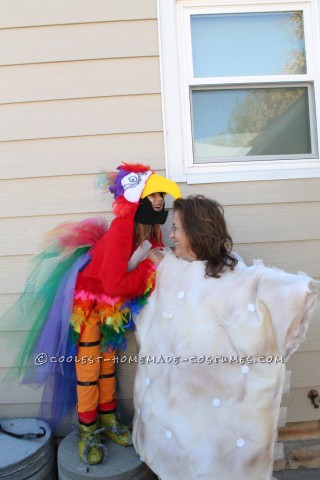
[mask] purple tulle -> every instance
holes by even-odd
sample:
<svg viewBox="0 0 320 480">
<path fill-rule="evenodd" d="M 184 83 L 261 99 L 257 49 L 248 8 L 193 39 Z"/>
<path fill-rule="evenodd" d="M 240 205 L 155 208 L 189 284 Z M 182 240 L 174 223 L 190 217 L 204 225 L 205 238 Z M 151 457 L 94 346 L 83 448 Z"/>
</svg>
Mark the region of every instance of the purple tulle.
<svg viewBox="0 0 320 480">
<path fill-rule="evenodd" d="M 40 417 L 46 420 L 54 431 L 57 427 L 60 420 L 72 410 L 76 402 L 76 376 L 74 358 L 78 347 L 70 342 L 70 321 L 73 304 L 74 292 L 78 274 L 92 258 L 88 253 L 84 253 L 76 260 L 65 274 L 60 284 L 50 310 L 47 316 L 45 325 L 35 346 L 30 364 L 23 379 L 23 384 L 45 385 L 40 408 Z"/>
</svg>

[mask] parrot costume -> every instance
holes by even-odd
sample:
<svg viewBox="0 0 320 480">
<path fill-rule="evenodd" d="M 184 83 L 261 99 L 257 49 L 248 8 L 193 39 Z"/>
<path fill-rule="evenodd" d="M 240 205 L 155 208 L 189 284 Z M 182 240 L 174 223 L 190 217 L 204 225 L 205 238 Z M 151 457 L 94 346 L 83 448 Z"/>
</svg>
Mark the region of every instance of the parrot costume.
<svg viewBox="0 0 320 480">
<path fill-rule="evenodd" d="M 79 423 L 79 453 L 82 460 L 90 464 L 100 463 L 105 460 L 106 450 L 101 441 L 100 433 L 122 445 L 132 444 L 128 429 L 119 423 L 116 417 L 115 349 L 126 347 L 125 332 L 135 329 L 134 319 L 146 302 L 154 287 L 156 267 L 152 261 L 146 258 L 139 262 L 146 249 L 163 246 L 161 235 L 156 239 L 150 238 L 138 246 L 135 241 L 135 221 L 143 224 L 152 225 L 164 223 L 169 213 L 163 209 L 159 212 L 154 210 L 148 196 L 156 192 L 169 193 L 175 198 L 181 197 L 179 188 L 174 182 L 151 171 L 149 167 L 144 165 L 121 164 L 116 172 L 100 175 L 114 197 L 113 209 L 115 217 L 109 228 L 104 220 L 92 218 L 59 226 L 50 232 L 47 238 L 44 251 L 35 257 L 35 266 L 29 278 L 25 289 L 18 301 L 6 315 L 18 317 L 22 321 L 33 320 L 31 329 L 8 377 L 17 372 L 23 383 L 44 387 L 40 415 L 55 429 L 63 417 L 77 404 Z"/>
</svg>

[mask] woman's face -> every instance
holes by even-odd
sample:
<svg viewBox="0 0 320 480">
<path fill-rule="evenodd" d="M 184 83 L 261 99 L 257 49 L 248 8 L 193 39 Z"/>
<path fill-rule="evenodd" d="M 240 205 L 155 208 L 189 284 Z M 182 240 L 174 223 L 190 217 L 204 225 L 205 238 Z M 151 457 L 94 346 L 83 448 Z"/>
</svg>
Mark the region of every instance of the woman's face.
<svg viewBox="0 0 320 480">
<path fill-rule="evenodd" d="M 163 193 L 156 192 L 147 196 L 147 197 L 151 203 L 154 210 L 157 211 L 162 211 L 164 204 L 164 202 Z"/>
<path fill-rule="evenodd" d="M 182 226 L 181 219 L 179 211 L 175 211 L 173 215 L 173 219 L 172 232 L 170 236 L 174 241 L 175 249 L 175 256 L 183 258 L 189 261 L 193 261 L 197 259 L 197 258 L 192 249 L 190 245 L 189 240 L 185 231 Z"/>
</svg>

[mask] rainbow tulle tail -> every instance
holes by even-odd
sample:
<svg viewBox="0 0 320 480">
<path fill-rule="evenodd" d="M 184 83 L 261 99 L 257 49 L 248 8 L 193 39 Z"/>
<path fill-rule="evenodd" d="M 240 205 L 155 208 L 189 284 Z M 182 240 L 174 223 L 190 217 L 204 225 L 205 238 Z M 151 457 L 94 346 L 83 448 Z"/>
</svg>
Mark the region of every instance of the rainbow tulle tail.
<svg viewBox="0 0 320 480">
<path fill-rule="evenodd" d="M 54 429 L 62 417 L 76 402 L 76 383 L 74 361 L 70 359 L 76 355 L 76 344 L 71 342 L 70 321 L 75 287 L 78 274 L 90 260 L 90 249 L 103 235 L 107 228 L 106 221 L 92 218 L 79 222 L 61 225 L 50 232 L 46 238 L 44 251 L 34 257 L 33 261 L 34 267 L 26 283 L 26 287 L 17 301 L 4 316 L 6 322 L 10 322 L 20 330 L 29 330 L 17 357 L 4 380 L 9 381 L 19 379 L 24 383 L 39 386 L 45 385 L 42 401 L 41 417 L 47 420 Z M 61 361 L 62 357 L 69 360 Z"/>
</svg>

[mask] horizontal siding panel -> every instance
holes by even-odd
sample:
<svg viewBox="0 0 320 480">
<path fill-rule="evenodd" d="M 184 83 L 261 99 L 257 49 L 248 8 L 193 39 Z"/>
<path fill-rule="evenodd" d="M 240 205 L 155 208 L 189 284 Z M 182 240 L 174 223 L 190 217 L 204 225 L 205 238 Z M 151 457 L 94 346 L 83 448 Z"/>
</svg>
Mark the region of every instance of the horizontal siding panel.
<svg viewBox="0 0 320 480">
<path fill-rule="evenodd" d="M 248 265 L 252 265 L 252 259 L 263 259 L 265 266 L 273 266 L 295 274 L 301 271 L 306 273 L 313 277 L 320 278 L 320 264 L 318 260 L 320 257 L 320 240 L 311 241 L 266 243 L 262 243 L 235 245 L 234 251 L 238 253 Z"/>
<path fill-rule="evenodd" d="M 301 344 L 297 352 L 314 351 L 319 351 L 320 341 L 320 304 L 318 301 L 316 310 L 314 313 L 310 326 L 307 332 L 305 341 L 301 343 Z M 319 361 L 320 359 L 320 352 L 319 355 Z"/>
<path fill-rule="evenodd" d="M 17 331 L 13 332 L 9 332 L 4 335 L 1 335 L 0 340 L 0 345 L 2 358 L 1 363 L 1 371 L 3 368 L 3 375 L 5 375 L 5 370 L 12 366 L 13 363 L 16 358 L 18 353 L 20 350 L 26 335 L 26 331 Z"/>
<path fill-rule="evenodd" d="M 160 93 L 159 61 L 158 57 L 116 59 L 78 62 L 69 62 L 2 67 L 0 79 L 0 103 L 28 102 L 46 100 L 98 97 L 124 95 Z"/>
<path fill-rule="evenodd" d="M 79 173 L 93 173 L 105 167 L 107 161 L 114 169 L 121 161 L 130 162 L 145 162 L 151 164 L 152 168 L 157 169 L 164 168 L 163 132 L 150 132 L 148 133 L 130 133 L 114 135 L 107 135 L 31 140 L 15 142 L 0 142 L 0 178 L 15 178 L 64 175 Z M 237 182 L 233 184 L 193 185 L 179 184 L 183 195 L 202 194 L 218 200 L 225 206 L 231 205 L 247 205 L 263 203 L 274 204 L 281 202 L 294 203 L 298 201 L 305 202 L 320 201 L 320 178 L 267 182 L 249 182 L 241 185 Z M 247 192 L 245 197 L 243 191 Z"/>
<path fill-rule="evenodd" d="M 7 388 L 2 389 L 1 398 L 1 405 L 8 403 L 14 399 L 23 399 L 23 403 L 28 403 L 30 404 L 35 403 L 39 405 L 42 395 L 42 388 L 32 388 L 29 386 L 20 384 L 16 381 L 8 383 L 4 383 L 4 378 L 8 370 L 4 368 L 0 368 L 0 380 L 2 387 L 4 384 Z"/>
<path fill-rule="evenodd" d="M 103 213 L 93 213 L 91 212 L 82 214 L 37 216 L 32 218 L 28 217 L 22 217 L 0 218 L 0 235 L 2 243 L 0 253 L 0 257 L 15 255 L 25 255 L 38 253 L 41 248 L 41 244 L 45 233 L 59 225 L 65 223 L 81 221 L 87 218 L 100 217 L 105 218 L 110 225 L 114 216 L 110 209 L 107 213 L 107 207 L 111 208 L 112 197 L 108 198 L 107 196 L 102 196 L 101 200 L 103 201 Z M 162 226 L 164 238 L 169 239 L 169 233 L 171 222 L 165 229 Z M 95 196 L 95 191 L 91 193 Z M 167 204 L 171 203 L 168 199 Z"/>
<path fill-rule="evenodd" d="M 156 18 L 157 14 L 156 0 L 84 0 L 45 0 L 28 0 L 28 2 L 17 0 L 1 0 L 1 7 L 0 28 L 33 26 L 89 22 L 99 22 L 112 21 Z"/>
<path fill-rule="evenodd" d="M 33 219 L 21 217 L 21 218 L 0 219 L 0 232 L 2 244 L 0 253 L 0 257 L 38 254 L 41 249 L 41 242 L 44 238 L 44 234 L 53 228 L 60 224 L 68 222 L 79 221 L 83 219 L 101 216 L 106 219 L 109 225 L 114 217 L 112 213 L 110 212 L 106 214 L 76 215 L 58 215 L 33 217 Z M 169 228 L 164 229 L 162 227 L 164 243 L 168 245 L 173 244 L 169 239 Z M 32 221 L 32 226 L 30 225 Z"/>
<path fill-rule="evenodd" d="M 307 396 L 310 389 L 317 389 L 320 393 L 320 381 L 318 384 L 312 383 L 312 387 L 307 387 L 295 388 L 291 389 L 289 393 L 284 395 L 282 401 L 282 405 L 288 407 L 286 423 L 305 421 L 319 420 L 319 409 L 315 409 L 310 400 Z"/>
<path fill-rule="evenodd" d="M 0 182 L 0 217 L 7 217 L 41 215 L 49 215 L 62 213 L 69 214 L 92 212 L 112 211 L 112 195 L 104 196 L 94 190 L 93 184 L 95 175 L 80 175 L 75 176 L 13 180 L 5 180 Z M 32 228 L 32 219 L 30 223 L 30 228 Z"/>
<path fill-rule="evenodd" d="M 291 384 L 292 388 L 308 387 L 314 385 L 319 385 L 320 383 L 319 355 L 319 351 L 308 351 L 304 352 L 296 351 L 293 355 L 289 360 L 287 364 L 287 369 L 292 371 Z"/>
<path fill-rule="evenodd" d="M 105 218 L 110 225 L 114 216 L 111 210 L 107 212 L 107 206 L 111 208 L 112 197 L 110 196 L 108 203 L 106 204 L 107 197 L 102 196 L 102 200 L 104 204 L 101 213 L 88 212 L 83 214 L 57 215 L 52 215 L 31 217 L 18 217 L 4 218 L 0 219 L 0 237 L 2 243 L 0 253 L 0 257 L 15 255 L 25 255 L 38 253 L 42 248 L 41 244 L 45 233 L 63 223 L 76 222 L 83 220 L 87 218 L 100 217 Z M 170 224 L 171 212 L 167 227 L 162 227 L 163 237 L 166 244 L 172 244 L 168 237 L 171 232 Z M 168 205 L 173 202 L 168 199 L 165 203 Z"/>
<path fill-rule="evenodd" d="M 0 319 L 2 316 L 14 302 L 18 300 L 18 298 L 19 298 L 17 294 L 14 294 L 10 295 L 0 295 Z M 6 331 L 13 330 L 16 328 L 12 325 L 6 325 L 3 329 L 4 325 L 1 320 L 0 325 L 0 331 Z"/>
<path fill-rule="evenodd" d="M 32 256 L 30 255 L 28 256 L 6 257 L 0 257 L 0 296 L 2 297 L 3 294 L 18 294 L 22 292 L 24 288 L 26 279 L 32 268 L 30 263 Z"/>
<path fill-rule="evenodd" d="M 113 199 L 112 194 L 104 195 L 94 189 L 94 185 L 95 175 L 77 175 L 79 176 L 52 177 L 32 179 L 4 180 L 0 181 L 0 217 L 4 218 L 20 216 L 24 217 L 29 216 L 40 215 L 69 214 L 82 214 L 96 212 L 111 212 Z M 32 228 L 32 220 L 29 227 Z"/>
<path fill-rule="evenodd" d="M 245 206 L 245 205 L 225 207 L 225 216 L 232 232 L 231 235 L 235 243 L 244 243 L 286 241 L 314 239 L 320 238 L 320 202 L 302 202 L 300 203 L 264 204 Z"/>
<path fill-rule="evenodd" d="M 27 217 L 0 219 L 0 229 L 2 245 L 0 255 L 0 257 L 15 255 L 28 255 L 38 253 L 42 248 L 41 243 L 44 238 L 45 233 L 59 225 L 65 223 L 83 220 L 87 218 L 98 217 L 104 217 L 110 225 L 113 215 L 110 211 L 108 214 L 59 215 L 41 216 L 35 217 L 31 219 Z"/>
<path fill-rule="evenodd" d="M 11 294 L 7 295 L 3 294 L 2 295 L 0 294 L 0 332 L 5 332 L 15 330 L 18 328 L 16 324 L 13 324 L 11 318 L 10 320 L 5 319 L 5 321 L 2 317 L 12 305 L 18 300 L 19 296 L 18 294 Z M 28 324 L 26 328 L 30 328 L 30 324 Z"/>
<path fill-rule="evenodd" d="M 152 168 L 158 170 L 164 168 L 164 155 L 163 136 L 162 132 L 134 133 L 111 135 L 103 135 L 35 140 L 4 142 L 0 142 L 0 179 L 4 179 L 81 174 L 92 174 L 105 169 L 114 169 L 122 162 L 150 164 Z"/>
<path fill-rule="evenodd" d="M 295 352 L 292 356 L 288 361 L 287 366 L 287 370 L 292 370 L 291 384 L 291 388 L 309 387 L 313 385 L 320 385 L 320 371 L 319 367 L 320 363 L 320 351 L 302 352 Z"/>
<path fill-rule="evenodd" d="M 4 105 L 0 106 L 0 141 L 19 140 L 41 138 L 63 137 L 120 133 L 162 131 L 161 102 L 160 95 L 140 95 L 134 96 L 122 97 L 41 102 L 32 103 Z"/>
<path fill-rule="evenodd" d="M 226 206 L 224 210 L 230 233 L 238 249 L 243 245 L 244 251 L 250 255 L 250 248 L 251 243 L 262 243 L 267 245 L 280 244 L 281 254 L 285 254 L 284 249 L 286 246 L 287 242 L 309 240 L 320 238 L 320 203 L 312 202 L 297 203 L 254 205 Z M 163 229 L 168 238 L 170 236 L 172 220 L 170 215 Z"/>
<path fill-rule="evenodd" d="M 21 407 L 21 403 L 18 403 L 19 397 L 15 396 L 13 400 L 12 397 L 10 403 L 6 404 L 2 404 L 1 407 L 0 420 L 15 418 L 37 418 L 38 416 L 39 407 L 38 403 L 24 404 L 22 409 Z"/>
<path fill-rule="evenodd" d="M 263 181 L 199 184 L 191 185 L 181 184 L 183 196 L 201 194 L 207 196 L 216 200 L 224 206 L 229 205 L 236 205 L 259 204 L 268 203 L 272 204 L 276 203 L 307 201 L 320 201 L 320 178 L 312 178 L 308 179 L 277 180 L 267 181 Z"/>
<path fill-rule="evenodd" d="M 83 60 L 105 58 L 117 58 L 151 56 L 158 56 L 157 20 L 144 20 L 140 21 L 78 24 L 77 25 L 55 26 L 15 29 L 0 29 L 0 65 L 10 65 L 77 60 Z"/>
</svg>

